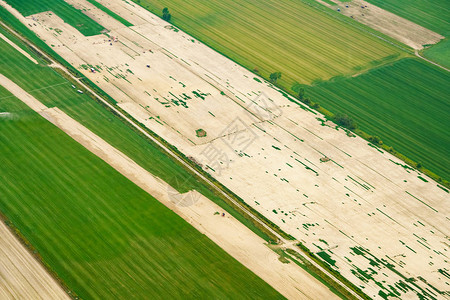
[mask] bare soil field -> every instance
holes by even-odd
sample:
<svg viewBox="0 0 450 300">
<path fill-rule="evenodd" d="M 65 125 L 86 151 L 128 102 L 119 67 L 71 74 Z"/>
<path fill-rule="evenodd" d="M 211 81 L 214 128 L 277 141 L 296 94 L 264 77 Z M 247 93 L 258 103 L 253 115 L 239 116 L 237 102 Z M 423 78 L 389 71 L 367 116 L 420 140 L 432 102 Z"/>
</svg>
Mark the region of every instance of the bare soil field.
<svg viewBox="0 0 450 300">
<path fill-rule="evenodd" d="M 317 296 L 323 299 L 329 299 L 338 298 L 334 294 L 305 271 L 293 263 L 285 264 L 278 259 L 278 255 L 265 245 L 265 241 L 256 235 L 233 217 L 227 214 L 222 217 L 223 209 L 196 191 L 190 191 L 184 194 L 180 194 L 161 179 L 153 175 L 138 165 L 128 157 L 110 145 L 98 136 L 57 108 L 47 108 L 36 99 L 0 73 L 0 85 L 4 87 L 30 107 L 121 173 L 179 215 L 202 233 L 206 235 L 218 245 L 285 296 L 291 299 L 312 299 Z M 50 297 L 54 300 L 58 297 Z M 185 201 L 186 205 L 181 202 Z"/>
<path fill-rule="evenodd" d="M 438 42 L 445 37 L 395 14 L 387 11 L 363 0 L 355 0 L 343 2 L 336 0 L 331 0 L 338 5 L 331 5 L 323 1 L 317 0 L 322 4 L 329 7 L 334 10 L 339 9 L 341 13 L 354 19 L 401 42 L 417 50 L 423 49 L 423 45 L 430 45 Z"/>
<path fill-rule="evenodd" d="M 61 287 L 35 258 L 31 254 L 3 222 L 0 222 L 0 299 L 70 299 L 69 297 Z"/>
<path fill-rule="evenodd" d="M 138 6 L 122 0 L 106 1 L 98 1 L 136 26 L 125 27 L 110 17 L 95 18 L 102 13 L 92 8 L 88 13 L 110 31 L 108 35 L 85 37 L 53 14 L 43 13 L 26 18 L 16 15 L 25 24 L 37 24 L 31 28 L 64 58 L 119 102 L 119 106 L 184 153 L 199 162 L 209 173 L 261 213 L 294 237 L 371 297 L 378 298 L 397 295 L 403 298 L 425 297 L 429 299 L 448 297 L 450 284 L 448 276 L 449 238 L 449 192 L 424 175 L 406 165 L 400 160 L 358 137 L 350 137 L 344 130 L 329 122 L 320 114 L 301 105 L 266 82 Z M 87 8 L 87 1 L 67 1 Z M 203 129 L 207 136 L 196 136 L 197 129 Z M 1 4 L 12 11 L 2 0 Z"/>
</svg>

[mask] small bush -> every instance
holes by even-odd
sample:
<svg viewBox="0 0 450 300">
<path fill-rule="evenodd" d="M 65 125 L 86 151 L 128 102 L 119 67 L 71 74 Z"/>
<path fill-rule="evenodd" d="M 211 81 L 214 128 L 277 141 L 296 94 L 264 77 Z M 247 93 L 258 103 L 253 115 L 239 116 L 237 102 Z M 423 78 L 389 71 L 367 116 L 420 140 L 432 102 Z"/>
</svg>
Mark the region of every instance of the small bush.
<svg viewBox="0 0 450 300">
<path fill-rule="evenodd" d="M 376 145 L 382 145 L 383 143 L 381 139 L 377 136 L 370 136 L 368 140 L 372 143 Z"/>
</svg>

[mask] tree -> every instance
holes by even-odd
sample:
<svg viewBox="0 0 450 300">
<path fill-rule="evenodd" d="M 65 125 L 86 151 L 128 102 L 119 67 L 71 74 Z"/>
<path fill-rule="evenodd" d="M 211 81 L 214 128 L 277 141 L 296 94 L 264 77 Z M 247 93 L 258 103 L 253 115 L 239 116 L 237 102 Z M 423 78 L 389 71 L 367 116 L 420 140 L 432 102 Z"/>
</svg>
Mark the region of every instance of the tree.
<svg viewBox="0 0 450 300">
<path fill-rule="evenodd" d="M 274 83 L 280 78 L 281 78 L 281 72 L 273 72 L 275 73 L 271 73 L 269 77 L 271 82 Z"/>
<path fill-rule="evenodd" d="M 298 93 L 298 97 L 300 101 L 301 100 L 303 99 L 305 95 L 305 91 L 304 88 L 300 88 Z"/>
<path fill-rule="evenodd" d="M 351 130 L 353 130 L 357 128 L 357 124 L 347 115 L 345 114 L 339 113 L 334 116 L 334 119 L 337 124 L 347 128 Z"/>
<path fill-rule="evenodd" d="M 163 7 L 162 14 L 163 12 L 162 19 L 168 22 L 170 22 L 171 18 L 171 13 L 170 15 L 169 10 L 166 6 L 164 9 Z"/>
<path fill-rule="evenodd" d="M 369 139 L 370 142 L 374 144 L 379 145 L 383 144 L 382 140 L 377 136 L 370 136 Z"/>
</svg>

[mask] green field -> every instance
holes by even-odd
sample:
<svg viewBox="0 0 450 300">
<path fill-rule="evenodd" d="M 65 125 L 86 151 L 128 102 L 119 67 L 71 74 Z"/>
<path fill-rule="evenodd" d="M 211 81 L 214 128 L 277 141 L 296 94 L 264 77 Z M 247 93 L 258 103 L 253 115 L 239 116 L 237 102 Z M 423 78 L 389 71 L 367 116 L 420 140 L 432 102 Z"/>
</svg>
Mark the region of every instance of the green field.
<svg viewBox="0 0 450 300">
<path fill-rule="evenodd" d="M 397 57 L 400 53 L 399 49 L 370 35 L 360 29 L 361 25 L 347 18 L 343 22 L 343 16 L 324 7 L 319 10 L 320 5 L 313 1 L 305 2 L 294 0 L 281 0 L 276 2 L 265 0 L 236 1 L 230 0 L 219 1 L 139 0 L 142 6 L 159 15 L 163 7 L 168 7 L 172 15 L 172 23 L 233 60 L 251 70 L 257 68 L 260 74 L 267 78 L 270 73 L 277 71 L 282 72 L 282 79 L 277 83 L 289 90 L 296 82 L 309 83 L 318 79 L 325 79 L 342 74 L 351 74 L 363 69 Z"/>
<path fill-rule="evenodd" d="M 31 0 L 6 0 L 6 2 L 19 11 L 22 15 L 27 16 L 47 11 L 51 11 L 57 15 L 67 23 L 71 25 L 85 36 L 89 36 L 99 34 L 104 28 L 86 15 L 82 11 L 75 8 L 63 0 L 37 0 L 39 1 Z"/>
<path fill-rule="evenodd" d="M 93 154 L 7 92 L 4 88 L 0 88 L 0 111 L 13 112 L 13 118 L 0 118 L 0 166 L 0 210 L 21 232 L 39 253 L 45 263 L 75 292 L 83 298 L 99 299 L 158 298 L 255 298 L 282 298 L 277 292 L 190 225 Z"/>
<path fill-rule="evenodd" d="M 88 2 L 92 4 L 96 7 L 103 11 L 115 19 L 120 22 L 124 25 L 130 27 L 128 26 L 133 26 L 133 24 L 129 22 L 115 13 L 110 10 L 101 4 L 94 0 L 87 0 Z"/>
<path fill-rule="evenodd" d="M 428 49 L 427 49 L 423 52 L 424 56 L 437 63 L 449 69 L 450 69 L 450 38 L 447 37 L 447 38 L 443 40 L 437 44 Z"/>
<path fill-rule="evenodd" d="M 360 129 L 373 135 L 380 136 L 386 145 L 392 146 L 401 153 L 448 180 L 450 176 L 450 158 L 447 153 L 450 148 L 450 136 L 447 131 L 450 126 L 450 102 L 448 101 L 450 93 L 450 73 L 417 59 L 404 59 L 393 64 L 374 69 L 357 77 L 341 78 L 328 82 L 324 82 L 312 87 L 306 87 L 306 94 L 314 101 L 319 103 L 328 110 L 347 113 L 359 124 Z"/>
<path fill-rule="evenodd" d="M 450 36 L 450 1 L 446 0 L 366 0 L 369 2 L 414 22 L 422 26 L 438 33 L 444 36 Z"/>
</svg>

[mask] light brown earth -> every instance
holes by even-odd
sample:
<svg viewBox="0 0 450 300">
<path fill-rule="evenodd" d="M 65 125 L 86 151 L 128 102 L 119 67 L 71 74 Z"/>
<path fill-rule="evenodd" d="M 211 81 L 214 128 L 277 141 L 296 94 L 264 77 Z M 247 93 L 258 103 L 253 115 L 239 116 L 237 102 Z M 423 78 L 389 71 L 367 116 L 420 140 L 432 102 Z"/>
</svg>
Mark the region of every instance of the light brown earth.
<svg viewBox="0 0 450 300">
<path fill-rule="evenodd" d="M 416 50 L 423 49 L 423 45 L 430 45 L 438 42 L 445 37 L 441 35 L 423 27 L 415 23 L 362 0 L 354 0 L 347 2 L 342 2 L 338 0 L 331 0 L 338 5 L 331 5 L 321 0 L 315 0 L 320 3 L 334 10 L 340 9 L 340 13 L 354 19 L 407 45 Z"/>
<path fill-rule="evenodd" d="M 66 293 L 38 261 L 34 258 L 20 241 L 12 234 L 7 226 L 2 222 L 0 222 L 0 299 L 4 300 L 13 299 L 70 299 Z"/>
<path fill-rule="evenodd" d="M 443 272 L 449 272 L 449 194 L 428 177 L 405 166 L 403 162 L 383 151 L 369 146 L 366 141 L 358 137 L 351 138 L 333 124 L 321 121 L 325 118 L 316 112 L 295 103 L 288 96 L 284 96 L 261 78 L 254 80 L 254 75 L 180 31 L 176 32 L 170 25 L 135 4 L 119 0 L 98 0 L 105 6 L 137 26 L 127 28 L 93 7 L 89 12 L 102 25 L 111 30 L 110 35 L 118 37 L 120 41 L 110 43 L 105 35 L 85 37 L 54 14 L 44 13 L 25 18 L 0 1 L 25 24 L 35 23 L 33 30 L 63 57 L 119 102 L 119 106 L 184 153 L 202 164 L 209 173 L 258 211 L 300 241 L 313 252 L 329 255 L 334 268 L 371 297 L 378 298 L 380 289 L 387 293 L 396 291 L 404 298 L 414 297 L 419 293 L 437 298 L 448 297 L 450 282 Z M 200 127 L 209 134 L 199 139 L 194 132 Z M 71 0 L 81 7 L 88 7 L 87 1 Z M 63 31 L 57 36 L 50 28 L 58 28 Z M 88 65 L 95 67 L 98 71 L 91 73 Z M 329 162 L 320 162 L 323 157 L 331 158 Z M 438 294 L 435 288 L 448 295 Z"/>
<path fill-rule="evenodd" d="M 35 59 L 28 53 L 18 46 L 5 36 L 4 35 L 0 33 L 0 39 L 2 39 L 17 50 L 19 52 L 23 55 L 28 59 L 33 62 L 33 63 L 38 64 L 37 60 Z"/>
<path fill-rule="evenodd" d="M 317 297 L 324 299 L 331 299 L 338 298 L 333 293 L 305 271 L 293 263 L 285 264 L 278 259 L 278 255 L 266 246 L 264 241 L 233 217 L 227 214 L 222 218 L 223 210 L 207 198 L 195 191 L 191 191 L 181 195 L 164 181 L 145 170 L 125 155 L 57 108 L 48 108 L 0 73 L 0 84 L 31 108 L 63 131 L 114 168 L 176 213 L 213 241 L 223 249 L 286 297 L 290 299 L 313 299 Z M 9 288 L 14 291 L 14 286 Z"/>
</svg>

